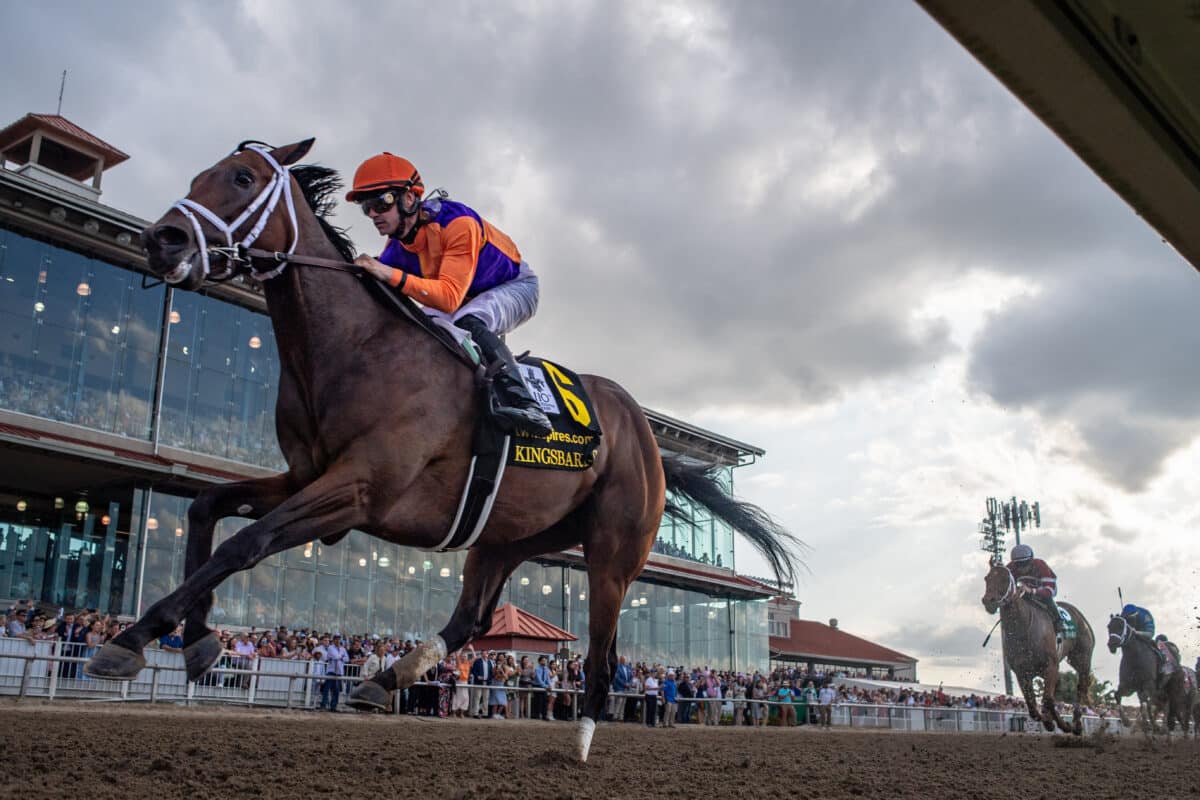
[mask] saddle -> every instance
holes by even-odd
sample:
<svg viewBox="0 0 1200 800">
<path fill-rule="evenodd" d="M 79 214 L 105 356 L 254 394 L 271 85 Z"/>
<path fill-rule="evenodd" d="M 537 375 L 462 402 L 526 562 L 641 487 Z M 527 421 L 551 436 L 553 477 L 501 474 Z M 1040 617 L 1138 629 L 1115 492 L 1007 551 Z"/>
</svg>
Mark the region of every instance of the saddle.
<svg viewBox="0 0 1200 800">
<path fill-rule="evenodd" d="M 472 457 L 458 511 L 449 531 L 441 543 L 433 549 L 443 551 L 467 549 L 475 542 L 486 524 L 506 466 L 576 471 L 588 470 L 595 460 L 601 431 L 596 410 L 578 375 L 562 366 L 527 354 L 517 357 L 518 366 L 528 390 L 552 423 L 553 430 L 548 436 L 540 437 L 520 430 L 510 433 L 499 429 L 490 413 L 479 413 L 472 439 Z M 472 371 L 480 408 L 485 408 L 490 401 L 490 377 L 482 364 L 482 358 L 469 337 L 445 318 L 427 316 L 411 299 L 392 291 L 375 281 L 366 281 L 382 301 L 431 336 Z"/>
</svg>

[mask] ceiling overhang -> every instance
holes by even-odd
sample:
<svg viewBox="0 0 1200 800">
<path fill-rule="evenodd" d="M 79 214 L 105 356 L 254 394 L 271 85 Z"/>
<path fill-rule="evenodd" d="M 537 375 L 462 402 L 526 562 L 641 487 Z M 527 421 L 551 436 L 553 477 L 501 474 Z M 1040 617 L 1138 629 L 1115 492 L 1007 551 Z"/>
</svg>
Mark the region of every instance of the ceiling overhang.
<svg viewBox="0 0 1200 800">
<path fill-rule="evenodd" d="M 1200 5 L 1196 0 L 1003 0 L 916 0 L 1049 127 L 1196 269 L 1200 269 L 1200 103 Z"/>
</svg>

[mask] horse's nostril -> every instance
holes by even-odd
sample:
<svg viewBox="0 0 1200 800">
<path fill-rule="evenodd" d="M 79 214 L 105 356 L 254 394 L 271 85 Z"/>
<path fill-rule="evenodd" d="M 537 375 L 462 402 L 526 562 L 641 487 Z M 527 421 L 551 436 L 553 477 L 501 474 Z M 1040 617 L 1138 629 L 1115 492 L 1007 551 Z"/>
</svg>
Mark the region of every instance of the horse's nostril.
<svg viewBox="0 0 1200 800">
<path fill-rule="evenodd" d="M 170 248 L 177 247 L 181 247 L 187 244 L 189 240 L 188 232 L 183 229 L 173 225 L 163 224 L 154 228 L 152 235 L 155 242 L 164 247 Z"/>
</svg>

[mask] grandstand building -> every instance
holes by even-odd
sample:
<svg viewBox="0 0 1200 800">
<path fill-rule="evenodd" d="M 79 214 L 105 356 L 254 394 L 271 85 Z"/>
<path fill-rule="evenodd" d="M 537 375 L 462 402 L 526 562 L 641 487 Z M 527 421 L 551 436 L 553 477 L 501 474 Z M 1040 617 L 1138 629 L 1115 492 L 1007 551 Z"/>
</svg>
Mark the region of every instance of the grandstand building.
<svg viewBox="0 0 1200 800">
<path fill-rule="evenodd" d="M 30 114 L 0 131 L 0 600 L 27 597 L 67 607 L 86 607 L 134 618 L 182 581 L 189 501 L 201 488 L 217 483 L 273 474 L 284 466 L 275 439 L 273 413 L 279 369 L 272 327 L 256 284 L 238 279 L 192 294 L 147 279 L 138 239 L 147 221 L 100 203 L 102 175 L 129 156 L 60 116 Z M 354 531 L 334 547 L 314 543 L 277 555 L 225 581 L 218 591 L 211 621 L 222 627 L 285 626 L 422 638 L 442 628 L 458 598 L 464 554 L 426 552 L 395 546 Z M 738 669 L 764 668 L 768 663 L 767 600 L 777 591 L 735 572 L 733 531 L 696 508 L 687 523 L 665 519 L 645 573 L 629 590 L 619 628 L 619 649 L 631 659 Z M 578 549 L 524 564 L 514 573 L 501 599 L 586 641 L 588 586 Z M 719 464 L 731 488 L 734 469 L 764 453 L 761 449 L 647 410 L 661 448 Z M 247 521 L 225 519 L 216 530 L 218 545 Z"/>
<path fill-rule="evenodd" d="M 800 602 L 790 598 L 778 597 L 770 600 L 768 616 L 770 659 L 773 665 L 795 667 L 808 673 L 896 681 L 916 681 L 917 659 L 841 630 L 836 619 L 825 622 L 801 619 L 799 615 Z"/>
</svg>

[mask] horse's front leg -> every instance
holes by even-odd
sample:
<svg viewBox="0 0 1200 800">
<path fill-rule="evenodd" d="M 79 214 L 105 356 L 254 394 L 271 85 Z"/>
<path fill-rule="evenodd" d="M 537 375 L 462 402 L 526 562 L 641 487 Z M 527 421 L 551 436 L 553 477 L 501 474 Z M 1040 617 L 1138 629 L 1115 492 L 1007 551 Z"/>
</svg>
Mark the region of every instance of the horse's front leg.
<svg viewBox="0 0 1200 800">
<path fill-rule="evenodd" d="M 1032 676 L 1022 674 L 1019 678 L 1019 685 L 1026 703 L 1030 718 L 1035 722 L 1041 722 L 1042 718 L 1038 708 L 1032 680 Z"/>
<path fill-rule="evenodd" d="M 1144 689 L 1137 692 L 1139 703 L 1139 720 L 1142 725 L 1143 732 L 1148 736 L 1154 733 L 1156 712 L 1153 699 L 1153 692 Z"/>
<path fill-rule="evenodd" d="M 1075 673 L 1079 676 L 1073 712 L 1072 732 L 1076 735 L 1083 735 L 1083 708 L 1087 701 L 1091 684 L 1091 674 L 1090 669 L 1077 668 Z"/>
<path fill-rule="evenodd" d="M 1119 723 L 1122 728 L 1128 728 L 1131 724 L 1125 715 L 1124 707 L 1121 701 L 1126 697 L 1133 693 L 1132 689 L 1127 687 L 1123 684 L 1119 684 L 1115 691 L 1115 699 Z"/>
<path fill-rule="evenodd" d="M 215 486 L 200 492 L 189 507 L 184 577 L 185 581 L 211 558 L 213 537 L 216 523 L 225 517 L 238 516 L 257 520 L 283 503 L 297 488 L 290 472 L 269 477 Z M 185 614 L 184 641 L 184 655 L 188 680 L 198 680 L 220 657 L 222 647 L 216 634 L 206 626 L 214 595 L 209 592 L 192 605 Z"/>
<path fill-rule="evenodd" d="M 1043 709 L 1043 725 L 1047 731 L 1052 731 L 1056 723 L 1061 731 L 1069 733 L 1073 730 L 1059 713 L 1056 706 L 1055 699 L 1059 670 L 1057 664 L 1050 664 L 1044 676 L 1042 705 Z"/>
<path fill-rule="evenodd" d="M 152 640 L 170 631 L 192 607 L 210 594 L 226 578 L 234 572 L 250 568 L 266 557 L 317 538 L 321 534 L 365 525 L 368 521 L 367 483 L 356 470 L 335 468 L 301 490 L 259 520 L 244 528 L 217 548 L 213 555 L 173 592 L 153 605 L 139 621 L 105 645 L 85 666 L 85 671 L 93 677 L 121 680 L 132 680 L 145 665 L 142 649 Z"/>
</svg>

